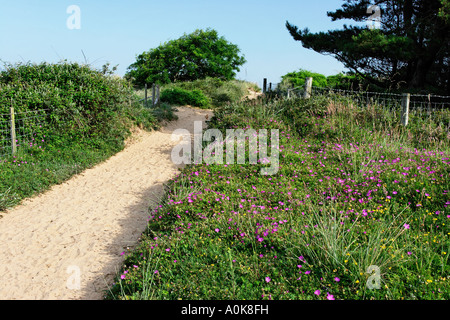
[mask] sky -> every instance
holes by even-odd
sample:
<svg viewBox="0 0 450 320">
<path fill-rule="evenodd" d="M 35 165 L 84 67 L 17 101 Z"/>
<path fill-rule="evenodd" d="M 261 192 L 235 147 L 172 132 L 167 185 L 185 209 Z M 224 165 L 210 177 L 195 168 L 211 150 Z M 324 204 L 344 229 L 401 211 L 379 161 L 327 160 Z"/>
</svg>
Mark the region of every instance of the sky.
<svg viewBox="0 0 450 320">
<path fill-rule="evenodd" d="M 228 41 L 239 47 L 247 62 L 237 74 L 237 78 L 262 85 L 263 78 L 267 78 L 269 82 L 278 83 L 286 73 L 303 69 L 328 75 L 332 75 L 346 70 L 342 64 L 332 57 L 324 55 L 302 47 L 301 43 L 293 39 L 285 27 L 286 20 L 302 29 L 307 27 L 313 32 L 325 31 L 342 28 L 343 24 L 357 24 L 352 21 L 332 21 L 327 15 L 327 11 L 334 11 L 342 6 L 344 0 L 281 0 L 275 1 L 257 0 L 229 0 L 225 1 L 201 0 L 121 0 L 69 0 L 0 0 L 0 60 L 7 63 L 27 62 L 36 63 L 47 62 L 52 64 L 66 59 L 71 62 L 88 63 L 93 67 L 98 69 L 106 63 L 118 67 L 116 73 L 122 76 L 126 73 L 127 67 L 135 61 L 137 55 L 170 40 L 176 39 L 197 29 L 214 29 Z M 74 20 L 75 12 L 67 9 L 73 5 L 78 6 L 79 10 L 78 20 Z M 73 25 L 77 21 L 79 25 Z"/>
</svg>

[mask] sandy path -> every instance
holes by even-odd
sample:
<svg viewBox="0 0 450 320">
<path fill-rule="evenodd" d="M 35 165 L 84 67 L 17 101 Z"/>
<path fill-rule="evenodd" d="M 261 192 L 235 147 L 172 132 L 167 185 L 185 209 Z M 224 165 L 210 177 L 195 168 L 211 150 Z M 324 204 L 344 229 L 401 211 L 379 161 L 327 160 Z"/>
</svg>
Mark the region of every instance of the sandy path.
<svg viewBox="0 0 450 320">
<path fill-rule="evenodd" d="M 38 196 L 24 201 L 21 205 L 5 213 L 0 221 L 0 242 L 1 246 L 0 271 L 2 278 L 0 282 L 0 299 L 27 299 L 36 300 L 59 299 L 103 299 L 103 289 L 108 288 L 123 260 L 121 254 L 127 247 L 134 245 L 145 228 L 151 201 L 157 200 L 162 194 L 164 184 L 178 172 L 178 167 L 171 162 L 171 151 L 176 142 L 171 142 L 171 134 L 175 129 L 183 128 L 193 132 L 193 122 L 197 120 L 205 120 L 205 115 L 212 115 L 211 111 L 182 107 L 177 114 L 180 120 L 170 123 L 162 129 L 153 133 L 141 132 L 136 140 L 119 153 L 103 163 L 82 173 Z"/>
</svg>

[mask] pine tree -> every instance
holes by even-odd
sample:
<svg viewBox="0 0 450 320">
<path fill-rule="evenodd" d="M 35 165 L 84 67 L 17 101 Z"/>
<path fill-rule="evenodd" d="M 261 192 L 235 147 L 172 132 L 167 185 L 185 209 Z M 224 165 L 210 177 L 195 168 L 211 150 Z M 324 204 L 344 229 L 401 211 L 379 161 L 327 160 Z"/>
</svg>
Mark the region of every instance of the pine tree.
<svg viewBox="0 0 450 320">
<path fill-rule="evenodd" d="M 332 55 L 351 71 L 364 76 L 368 81 L 385 88 L 407 88 L 419 90 L 431 86 L 440 91 L 449 91 L 450 55 L 449 0 L 384 0 L 380 1 L 358 0 L 345 0 L 342 8 L 326 14 L 334 21 L 344 19 L 351 19 L 357 22 L 364 22 L 374 15 L 373 9 L 380 8 L 380 28 L 370 28 L 366 25 L 362 26 L 344 26 L 343 30 L 336 30 L 325 32 L 311 33 L 308 28 L 301 30 L 287 21 L 286 27 L 294 39 L 301 42 L 304 47 L 325 54 Z"/>
</svg>

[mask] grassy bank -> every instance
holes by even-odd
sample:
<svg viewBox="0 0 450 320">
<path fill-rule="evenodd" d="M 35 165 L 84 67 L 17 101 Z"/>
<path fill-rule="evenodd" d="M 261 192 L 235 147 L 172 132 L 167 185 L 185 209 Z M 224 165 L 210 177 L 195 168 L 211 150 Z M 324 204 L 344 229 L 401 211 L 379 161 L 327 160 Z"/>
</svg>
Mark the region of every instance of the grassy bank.
<svg viewBox="0 0 450 320">
<path fill-rule="evenodd" d="M 122 270 L 107 295 L 108 299 L 377 299 L 450 299 L 449 234 L 450 212 L 449 181 L 450 147 L 448 135 L 437 126 L 410 125 L 407 129 L 401 126 L 397 116 L 376 107 L 357 111 L 347 101 L 333 102 L 324 96 L 308 100 L 268 101 L 233 104 L 216 109 L 210 127 L 224 130 L 234 128 L 279 129 L 280 168 L 275 175 L 263 176 L 259 171 L 268 164 L 205 164 L 188 166 L 169 184 L 163 202 L 151 214 L 151 221 L 137 248 L 128 252 Z"/>
</svg>

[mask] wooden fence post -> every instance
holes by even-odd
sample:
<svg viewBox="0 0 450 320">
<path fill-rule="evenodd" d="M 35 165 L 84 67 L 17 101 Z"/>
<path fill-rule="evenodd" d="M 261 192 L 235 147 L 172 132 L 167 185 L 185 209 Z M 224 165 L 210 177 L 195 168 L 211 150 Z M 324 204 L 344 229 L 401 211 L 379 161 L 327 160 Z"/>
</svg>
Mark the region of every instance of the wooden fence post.
<svg viewBox="0 0 450 320">
<path fill-rule="evenodd" d="M 145 87 L 145 107 L 147 107 L 148 96 L 147 91 L 147 87 L 148 87 L 146 82 Z"/>
<path fill-rule="evenodd" d="M 265 77 L 263 80 L 263 94 L 265 94 L 267 90 L 267 80 Z"/>
<path fill-rule="evenodd" d="M 311 97 L 312 89 L 313 78 L 311 77 L 307 77 L 305 81 L 305 86 L 304 99 L 309 99 Z"/>
<path fill-rule="evenodd" d="M 273 91 L 272 90 L 272 83 L 269 83 L 269 92 Z"/>
<path fill-rule="evenodd" d="M 155 106 L 156 94 L 156 86 L 154 83 L 152 86 L 152 106 Z"/>
<path fill-rule="evenodd" d="M 410 94 L 408 93 L 404 93 L 402 97 L 402 105 L 401 122 L 403 126 L 407 126 L 408 125 L 409 115 L 410 97 Z"/>
<path fill-rule="evenodd" d="M 15 124 L 15 115 L 14 108 L 12 107 L 10 107 L 11 125 L 11 130 L 12 154 L 14 155 L 17 151 L 16 137 Z"/>
</svg>

